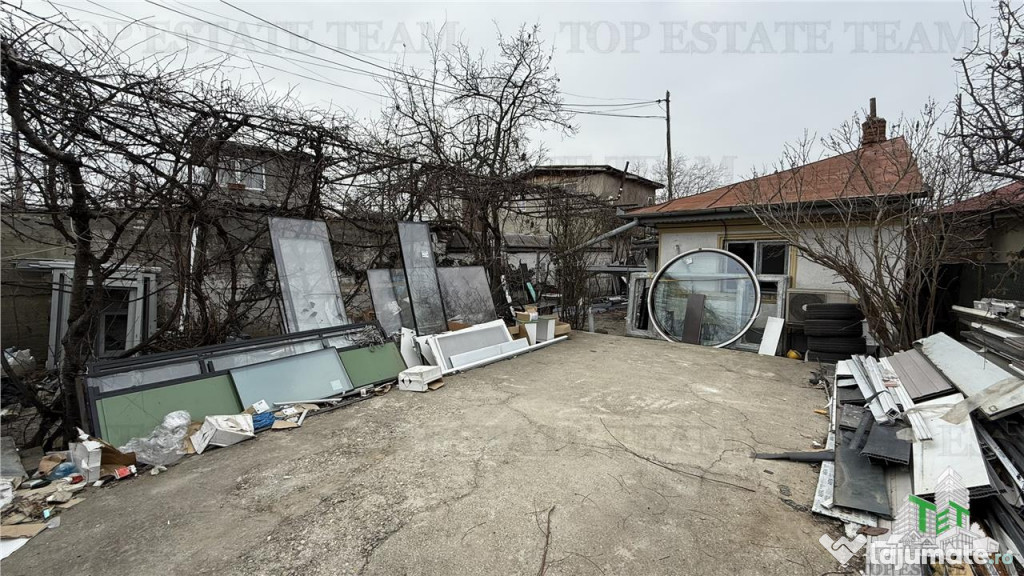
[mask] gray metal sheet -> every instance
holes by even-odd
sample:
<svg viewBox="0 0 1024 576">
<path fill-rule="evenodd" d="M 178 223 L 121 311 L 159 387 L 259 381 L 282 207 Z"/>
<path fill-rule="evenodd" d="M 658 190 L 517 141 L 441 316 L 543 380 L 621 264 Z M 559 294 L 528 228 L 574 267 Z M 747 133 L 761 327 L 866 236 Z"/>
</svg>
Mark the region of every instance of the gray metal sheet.
<svg viewBox="0 0 1024 576">
<path fill-rule="evenodd" d="M 265 400 L 269 403 L 320 399 L 338 395 L 352 390 L 353 386 L 345 372 L 337 350 L 333 348 L 329 348 L 267 362 L 232 369 L 230 373 L 242 404 L 247 407 L 261 400 Z"/>
<path fill-rule="evenodd" d="M 919 350 L 912 349 L 889 356 L 888 361 L 899 378 L 901 383 L 915 403 L 955 392 L 952 386 L 938 370 L 930 364 Z"/>
<path fill-rule="evenodd" d="M 448 330 L 432 248 L 429 227 L 426 223 L 406 222 L 398 222 L 398 231 L 405 275 L 409 292 L 415 328 L 418 335 L 436 334 Z"/>
<path fill-rule="evenodd" d="M 834 504 L 848 508 L 870 512 L 886 518 L 893 518 L 889 498 L 889 491 L 884 467 L 873 462 L 867 457 L 850 448 L 849 443 L 853 436 L 853 432 L 841 431 L 837 437 L 835 460 L 835 480 L 833 500 Z"/>
<path fill-rule="evenodd" d="M 390 335 L 399 333 L 403 327 L 413 329 L 415 325 L 403 269 L 374 269 L 367 271 L 367 280 L 376 318 L 386 334 Z"/>
<path fill-rule="evenodd" d="M 495 320 L 497 317 L 486 273 L 482 266 L 464 266 L 460 267 L 437 268 L 437 273 L 444 307 L 448 320 L 471 324 L 478 324 Z"/>
</svg>

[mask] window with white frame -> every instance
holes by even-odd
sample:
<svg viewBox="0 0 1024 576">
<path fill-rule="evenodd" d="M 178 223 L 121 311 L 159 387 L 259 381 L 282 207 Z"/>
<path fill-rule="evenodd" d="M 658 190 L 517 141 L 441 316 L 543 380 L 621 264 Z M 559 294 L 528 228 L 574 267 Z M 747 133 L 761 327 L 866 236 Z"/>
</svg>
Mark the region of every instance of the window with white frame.
<svg viewBox="0 0 1024 576">
<path fill-rule="evenodd" d="M 247 190 L 265 190 L 266 180 L 264 167 L 262 162 L 254 160 L 242 159 L 227 159 L 222 161 L 217 174 L 218 183 L 223 187 L 236 188 L 243 188 Z"/>
<path fill-rule="evenodd" d="M 726 251 L 736 255 L 746 262 L 754 271 L 758 275 L 785 275 L 789 273 L 789 247 L 786 242 L 775 240 L 742 240 L 740 241 L 726 241 L 725 246 Z"/>
</svg>

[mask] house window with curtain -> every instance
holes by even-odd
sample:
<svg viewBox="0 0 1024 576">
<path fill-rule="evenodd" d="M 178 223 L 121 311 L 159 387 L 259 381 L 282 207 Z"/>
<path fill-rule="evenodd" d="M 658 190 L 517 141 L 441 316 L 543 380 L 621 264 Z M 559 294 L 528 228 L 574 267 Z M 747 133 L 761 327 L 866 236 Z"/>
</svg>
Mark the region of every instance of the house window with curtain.
<svg viewBox="0 0 1024 576">
<path fill-rule="evenodd" d="M 261 161 L 242 159 L 228 159 L 222 161 L 217 176 L 218 182 L 221 186 L 229 188 L 243 188 L 247 190 L 266 190 L 266 180 L 264 166 Z"/>
</svg>

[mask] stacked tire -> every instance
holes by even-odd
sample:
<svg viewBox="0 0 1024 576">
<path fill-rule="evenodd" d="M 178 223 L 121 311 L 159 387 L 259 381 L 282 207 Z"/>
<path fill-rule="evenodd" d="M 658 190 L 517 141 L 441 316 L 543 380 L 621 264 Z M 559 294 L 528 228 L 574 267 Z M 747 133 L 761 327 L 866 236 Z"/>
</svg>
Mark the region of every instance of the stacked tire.
<svg viewBox="0 0 1024 576">
<path fill-rule="evenodd" d="M 808 359 L 826 362 L 835 362 L 847 359 L 853 355 L 866 353 L 866 346 L 862 324 L 864 317 L 857 304 L 807 304 L 806 309 L 804 331 L 807 341 Z"/>
</svg>

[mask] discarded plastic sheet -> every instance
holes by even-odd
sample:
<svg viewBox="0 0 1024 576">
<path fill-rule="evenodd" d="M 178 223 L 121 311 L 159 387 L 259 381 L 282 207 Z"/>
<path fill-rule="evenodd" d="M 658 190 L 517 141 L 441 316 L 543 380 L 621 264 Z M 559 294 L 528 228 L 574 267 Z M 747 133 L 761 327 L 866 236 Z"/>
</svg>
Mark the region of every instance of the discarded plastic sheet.
<svg viewBox="0 0 1024 576">
<path fill-rule="evenodd" d="M 759 348 L 758 354 L 762 355 L 775 356 L 777 352 L 784 326 L 784 319 L 775 317 L 768 317 L 766 325 Z"/>
<path fill-rule="evenodd" d="M 453 369 L 451 357 L 457 355 L 505 343 L 512 342 L 512 338 L 502 319 L 477 325 L 465 329 L 444 333 L 433 336 L 432 346 L 439 364 L 444 369 Z"/>
<path fill-rule="evenodd" d="M 269 225 L 283 301 L 285 328 L 288 333 L 348 324 L 338 281 L 326 223 L 322 221 L 303 220 L 271 217 Z"/>
<path fill-rule="evenodd" d="M 760 306 L 760 288 L 753 272 L 745 262 L 726 251 L 714 249 L 698 249 L 681 254 L 669 261 L 656 275 L 651 284 L 648 301 L 650 320 L 656 331 L 666 340 L 680 342 L 695 330 L 686 330 L 688 304 L 691 297 L 703 296 L 704 300 L 697 343 L 707 346 L 724 347 L 738 340 L 753 324 Z"/>
<path fill-rule="evenodd" d="M 407 367 L 411 368 L 415 366 L 419 366 L 423 364 L 422 359 L 417 349 L 417 345 L 415 331 L 411 329 L 402 327 L 401 331 L 400 342 L 400 352 Z"/>
<path fill-rule="evenodd" d="M 878 516 L 863 511 L 850 509 L 835 505 L 833 501 L 834 495 L 835 465 L 834 461 L 823 461 L 821 465 L 814 501 L 811 510 L 815 513 L 831 517 L 847 522 L 852 522 L 867 526 L 878 526 Z M 826 444 L 826 449 L 834 450 L 835 444 L 835 434 L 830 431 Z"/>
<path fill-rule="evenodd" d="M 336 349 L 330 348 L 230 370 L 230 373 L 242 405 L 247 406 L 264 399 L 269 403 L 277 403 L 296 398 L 317 399 L 339 395 L 351 391 L 353 386 L 345 372 L 338 353 Z"/>
<path fill-rule="evenodd" d="M 425 223 L 407 222 L 398 222 L 398 231 L 405 274 L 416 331 L 420 335 L 435 334 L 443 332 L 447 329 L 447 325 L 432 248 L 429 226 Z"/>
<path fill-rule="evenodd" d="M 465 367 L 487 359 L 504 355 L 509 353 L 525 351 L 530 347 L 526 339 L 517 339 L 511 341 L 459 354 L 453 355 L 449 359 L 453 369 L 461 369 Z"/>
<path fill-rule="evenodd" d="M 497 318 L 490 289 L 485 270 L 482 266 L 462 266 L 458 267 L 445 267 L 437 268 L 438 279 L 447 320 L 460 322 L 473 325 L 492 321 Z"/>
<path fill-rule="evenodd" d="M 367 281 L 375 315 L 385 334 L 390 335 L 397 333 L 404 327 L 412 329 L 415 325 L 405 276 L 403 269 L 373 269 L 367 271 Z"/>
<path fill-rule="evenodd" d="M 190 379 L 174 384 L 131 391 L 121 394 L 102 397 L 96 400 L 97 434 L 111 444 L 121 446 L 132 438 L 147 436 L 171 411 L 186 410 L 193 420 L 200 420 L 208 415 L 237 413 L 243 410 L 230 376 L 226 373 Z"/>
<path fill-rule="evenodd" d="M 972 400 L 971 408 L 977 408 L 990 419 L 997 419 L 1014 412 L 1024 409 L 1024 380 L 1008 373 L 967 347 L 942 333 L 937 333 L 914 343 L 927 358 L 967 399 Z"/>
<path fill-rule="evenodd" d="M 533 352 L 537 350 L 567 339 L 567 336 L 561 336 L 551 340 L 541 342 L 523 349 L 514 349 L 503 353 L 497 356 L 487 358 L 444 372 L 446 374 L 458 371 L 466 371 L 481 366 L 526 353 Z"/>
<path fill-rule="evenodd" d="M 898 437 L 898 433 L 901 427 L 876 424 L 872 428 L 861 451 L 861 455 L 900 464 L 910 464 L 911 443 Z"/>
<path fill-rule="evenodd" d="M 339 354 L 344 368 L 354 388 L 379 384 L 397 379 L 399 374 L 406 366 L 398 349 L 394 342 L 388 342 L 381 345 L 358 347 L 341 350 Z"/>
<path fill-rule="evenodd" d="M 835 479 L 833 501 L 836 505 L 872 513 L 885 518 L 892 518 L 892 512 L 886 483 L 885 468 L 872 462 L 869 458 L 858 453 L 856 449 L 849 447 L 854 434 L 847 431 L 840 431 L 836 438 Z"/>
<path fill-rule="evenodd" d="M 192 444 L 197 453 L 201 454 L 210 446 L 226 447 L 254 437 L 254 424 L 251 414 L 243 413 L 244 414 L 207 416 L 199 430 L 191 435 Z"/>
<path fill-rule="evenodd" d="M 917 408 L 925 419 L 932 434 L 932 439 L 927 441 L 914 441 L 913 449 L 914 494 L 921 496 L 933 494 L 939 477 L 947 468 L 951 468 L 961 474 L 963 485 L 969 489 L 981 486 L 988 486 L 990 482 L 985 466 L 985 461 L 971 419 L 955 425 L 942 418 L 948 409 L 963 399 L 963 394 L 956 393 L 951 395 L 919 403 Z"/>
</svg>

